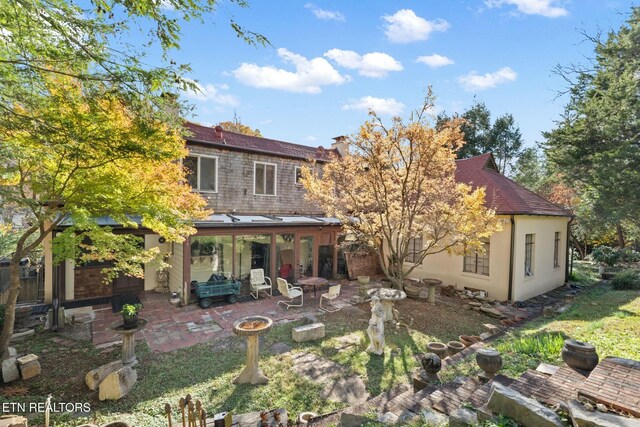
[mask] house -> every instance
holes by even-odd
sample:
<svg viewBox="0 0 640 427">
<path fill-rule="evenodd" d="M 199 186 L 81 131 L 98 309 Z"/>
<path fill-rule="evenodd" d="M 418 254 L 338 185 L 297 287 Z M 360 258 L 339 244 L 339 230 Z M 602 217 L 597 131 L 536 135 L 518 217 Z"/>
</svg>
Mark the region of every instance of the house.
<svg viewBox="0 0 640 427">
<path fill-rule="evenodd" d="M 282 277 L 294 282 L 300 275 L 332 277 L 344 270 L 343 258 L 335 248 L 341 228 L 338 220 L 324 217 L 322 210 L 306 201 L 300 179 L 300 169 L 312 159 L 318 168 L 342 152 L 345 146 L 338 137 L 330 150 L 224 131 L 220 126 L 213 128 L 187 122 L 185 125 L 192 135 L 185 139 L 189 154 L 183 161 L 188 171 L 188 180 L 194 190 L 200 192 L 214 213 L 206 219 L 194 223 L 198 232 L 181 244 L 167 242 L 161 237 L 143 228 L 121 231 L 137 234 L 144 238 L 144 248 L 158 247 L 168 258 L 168 263 L 172 266 L 168 271 L 169 288 L 186 300 L 190 296 L 190 281 L 207 281 L 213 274 L 238 278 L 244 283 L 242 292 L 248 293 L 248 277 L 251 269 L 262 268 L 275 284 L 275 278 Z M 119 293 L 152 290 L 158 285 L 156 278 L 157 268 L 151 264 L 145 265 L 145 279 L 123 276 L 114 280 L 111 286 L 103 286 L 101 270 L 105 267 L 100 263 L 75 266 L 73 260 L 68 260 L 58 268 L 49 284 L 62 301 L 83 300 L 88 304 L 93 300 Z M 108 218 L 98 218 L 99 223 L 116 228 L 121 227 Z M 46 293 L 51 298 L 55 292 L 50 291 Z"/>
<path fill-rule="evenodd" d="M 500 174 L 491 153 L 475 157 L 456 161 L 456 180 L 470 185 L 474 188 L 485 187 L 486 195 L 485 204 L 494 210 L 502 225 L 502 231 L 493 234 L 484 244 L 484 251 L 458 255 L 443 253 L 427 256 L 422 264 L 414 269 L 410 276 L 415 278 L 428 277 L 440 279 L 449 284 L 456 284 L 459 289 L 484 290 L 490 297 L 500 300 L 522 301 L 563 285 L 568 278 L 568 242 L 570 213 Z M 414 239 L 412 244 L 421 247 L 421 239 Z"/>
</svg>

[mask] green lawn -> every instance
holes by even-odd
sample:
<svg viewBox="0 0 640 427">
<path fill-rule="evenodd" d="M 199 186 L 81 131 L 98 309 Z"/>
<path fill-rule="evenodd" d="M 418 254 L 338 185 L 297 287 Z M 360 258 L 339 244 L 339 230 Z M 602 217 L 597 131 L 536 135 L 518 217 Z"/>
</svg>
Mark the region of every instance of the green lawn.
<svg viewBox="0 0 640 427">
<path fill-rule="evenodd" d="M 575 277 L 585 288 L 577 297 L 569 309 L 563 313 L 552 318 L 539 318 L 528 323 L 498 340 L 492 345 L 503 353 L 503 373 L 513 376 L 521 375 L 528 368 L 535 368 L 541 362 L 562 364 L 560 352 L 564 338 L 570 338 L 588 342 L 595 345 L 600 358 L 611 356 L 640 360 L 640 291 L 617 291 L 612 289 L 610 285 L 596 284 L 595 268 L 587 263 L 576 263 Z M 474 358 L 470 357 L 454 369 L 444 374 L 445 379 L 451 379 L 457 375 L 467 375 L 478 371 Z"/>
</svg>

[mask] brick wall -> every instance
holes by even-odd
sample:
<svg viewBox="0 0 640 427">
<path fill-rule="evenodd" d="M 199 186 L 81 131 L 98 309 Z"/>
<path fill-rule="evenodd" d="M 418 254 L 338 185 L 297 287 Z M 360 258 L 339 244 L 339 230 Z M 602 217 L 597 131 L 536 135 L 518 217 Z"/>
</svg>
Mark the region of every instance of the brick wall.
<svg viewBox="0 0 640 427">
<path fill-rule="evenodd" d="M 208 201 L 208 207 L 219 213 L 231 213 L 235 210 L 237 214 L 304 214 L 322 215 L 323 211 L 305 200 L 305 190 L 300 186 L 295 184 L 295 167 L 305 164 L 304 160 L 289 159 L 269 155 L 217 149 L 218 148 L 189 145 L 190 154 L 203 154 L 218 157 L 218 193 L 202 193 Z M 254 195 L 254 161 L 277 164 L 276 183 L 276 196 L 260 195 Z"/>
<path fill-rule="evenodd" d="M 99 297 L 112 295 L 112 285 L 105 285 L 103 281 L 102 267 L 84 267 L 80 268 L 76 267 L 74 270 L 75 283 L 74 284 L 74 299 L 79 299 Z"/>
</svg>

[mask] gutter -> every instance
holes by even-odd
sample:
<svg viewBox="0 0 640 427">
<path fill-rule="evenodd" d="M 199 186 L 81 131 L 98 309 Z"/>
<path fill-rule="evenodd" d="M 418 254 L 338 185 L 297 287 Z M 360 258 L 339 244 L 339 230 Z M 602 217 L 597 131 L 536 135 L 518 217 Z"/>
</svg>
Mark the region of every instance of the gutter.
<svg viewBox="0 0 640 427">
<path fill-rule="evenodd" d="M 511 228 L 511 235 L 510 252 L 509 271 L 508 294 L 508 300 L 511 301 L 513 297 L 513 278 L 514 262 L 515 240 L 515 216 L 510 214 Z"/>
<path fill-rule="evenodd" d="M 575 218 L 573 215 L 567 223 L 566 244 L 566 251 L 565 274 L 565 283 L 569 283 L 570 273 L 570 267 L 569 262 L 571 262 L 571 268 L 573 265 L 573 258 L 570 259 L 570 252 L 569 248 L 570 242 L 570 233 L 571 225 Z"/>
</svg>

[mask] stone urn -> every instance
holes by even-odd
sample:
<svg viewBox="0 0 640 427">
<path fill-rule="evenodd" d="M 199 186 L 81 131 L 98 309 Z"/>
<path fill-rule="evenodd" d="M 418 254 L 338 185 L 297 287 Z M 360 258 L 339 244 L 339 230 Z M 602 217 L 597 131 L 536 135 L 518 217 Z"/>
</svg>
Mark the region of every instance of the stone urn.
<svg viewBox="0 0 640 427">
<path fill-rule="evenodd" d="M 313 412 L 301 412 L 298 416 L 298 424 L 301 425 L 307 425 L 311 419 L 318 416 L 318 414 Z"/>
<path fill-rule="evenodd" d="M 465 346 L 464 344 L 458 341 L 449 341 L 447 344 L 449 354 L 452 356 L 458 353 L 463 350 L 464 350 Z"/>
<path fill-rule="evenodd" d="M 431 342 L 427 344 L 427 348 L 430 353 L 434 353 L 435 354 L 441 359 L 442 359 L 446 358 L 449 354 L 448 348 L 445 344 L 437 342 Z"/>
<path fill-rule="evenodd" d="M 370 276 L 357 276 L 357 280 L 361 285 L 365 285 L 369 284 L 370 280 Z"/>
<path fill-rule="evenodd" d="M 568 339 L 564 341 L 564 345 L 562 349 L 562 359 L 568 366 L 574 369 L 590 372 L 596 367 L 599 361 L 599 357 L 594 346 L 589 343 Z"/>
<path fill-rule="evenodd" d="M 421 379 L 428 382 L 439 381 L 438 373 L 441 369 L 441 360 L 436 354 L 432 353 L 426 353 L 420 360 L 422 367 L 420 374 Z"/>
<path fill-rule="evenodd" d="M 407 297 L 413 299 L 417 299 L 420 297 L 420 293 L 422 289 L 422 287 L 418 285 L 414 284 L 408 284 L 404 286 L 404 292 L 406 293 Z"/>
<path fill-rule="evenodd" d="M 486 379 L 492 379 L 502 366 L 502 358 L 500 352 L 492 348 L 481 348 L 476 353 L 476 361 L 478 365 L 483 371 L 480 375 L 481 378 Z"/>
</svg>

